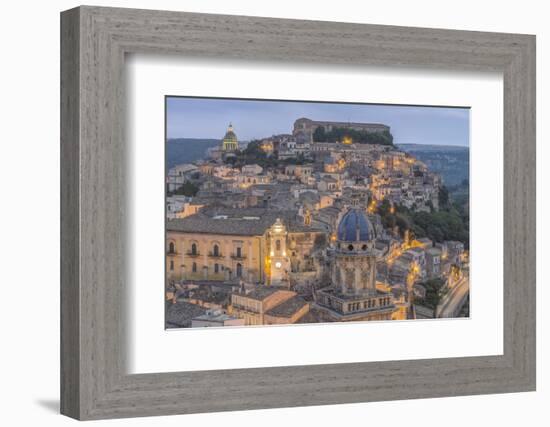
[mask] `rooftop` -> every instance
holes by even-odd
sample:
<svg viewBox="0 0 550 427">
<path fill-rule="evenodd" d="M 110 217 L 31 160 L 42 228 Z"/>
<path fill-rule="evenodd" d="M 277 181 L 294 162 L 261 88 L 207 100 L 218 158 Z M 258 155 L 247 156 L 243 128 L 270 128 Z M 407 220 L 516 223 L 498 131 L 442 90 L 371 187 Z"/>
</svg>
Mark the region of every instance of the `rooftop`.
<svg viewBox="0 0 550 427">
<path fill-rule="evenodd" d="M 205 208 L 196 214 L 183 218 L 169 219 L 166 225 L 167 231 L 175 231 L 191 233 L 198 233 L 228 235 L 249 236 L 260 236 L 264 235 L 267 229 L 273 225 L 278 217 L 282 220 L 284 224 L 290 232 L 297 231 L 303 231 L 304 227 L 302 218 L 298 217 L 297 211 L 289 210 L 278 210 L 263 208 L 247 208 L 241 209 L 219 206 Z M 309 227 L 310 231 L 321 231 L 310 227 Z"/>
<path fill-rule="evenodd" d="M 289 317 L 308 304 L 302 297 L 297 295 L 276 306 L 267 311 L 266 314 L 277 317 Z"/>
<path fill-rule="evenodd" d="M 262 286 L 263 287 L 258 287 L 254 289 L 248 293 L 234 293 L 237 295 L 255 300 L 262 301 L 282 289 L 276 287 L 272 287 Z"/>
<path fill-rule="evenodd" d="M 318 291 L 327 294 L 329 294 L 341 300 L 345 301 L 349 301 L 360 300 L 365 298 L 374 297 L 379 297 L 388 296 L 389 293 L 381 291 L 377 289 L 370 290 L 365 290 L 364 292 L 356 294 L 344 294 L 338 286 L 338 288 L 332 287 L 328 287 L 330 288 L 325 288 Z"/>
<path fill-rule="evenodd" d="M 198 316 L 203 315 L 207 310 L 197 305 L 185 302 L 178 302 L 174 304 L 171 304 L 167 307 L 165 320 L 167 328 L 172 328 L 185 327 L 189 326 L 192 319 Z"/>
<path fill-rule="evenodd" d="M 237 319 L 224 313 L 206 313 L 204 314 L 196 317 L 191 320 L 201 320 L 205 321 L 222 322 L 228 320 Z"/>
</svg>

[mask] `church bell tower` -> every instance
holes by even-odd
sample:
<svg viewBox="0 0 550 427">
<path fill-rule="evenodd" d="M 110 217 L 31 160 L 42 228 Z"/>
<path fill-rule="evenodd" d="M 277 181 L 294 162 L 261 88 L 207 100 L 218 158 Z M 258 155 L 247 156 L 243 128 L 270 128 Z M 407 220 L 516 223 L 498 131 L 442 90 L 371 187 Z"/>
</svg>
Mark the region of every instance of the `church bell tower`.
<svg viewBox="0 0 550 427">
<path fill-rule="evenodd" d="M 290 260 L 287 252 L 286 243 L 288 234 L 286 228 L 279 217 L 269 230 L 269 257 L 270 265 L 269 284 L 275 286 L 289 286 L 288 274 L 290 270 Z"/>
</svg>

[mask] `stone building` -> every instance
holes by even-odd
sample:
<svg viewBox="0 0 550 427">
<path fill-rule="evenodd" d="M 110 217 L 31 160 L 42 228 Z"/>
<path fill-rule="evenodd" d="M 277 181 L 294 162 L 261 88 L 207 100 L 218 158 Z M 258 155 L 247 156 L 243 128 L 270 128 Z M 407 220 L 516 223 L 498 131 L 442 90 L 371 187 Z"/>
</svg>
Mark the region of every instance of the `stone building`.
<svg viewBox="0 0 550 427">
<path fill-rule="evenodd" d="M 397 307 L 392 293 L 377 289 L 376 282 L 376 272 L 377 252 L 374 246 L 376 236 L 374 228 L 362 209 L 351 207 L 341 218 L 337 231 L 337 238 L 332 268 L 332 285 L 316 292 L 316 302 L 319 307 L 327 312 L 336 320 L 340 321 L 363 320 L 389 320 L 402 318 L 406 310 L 401 310 Z"/>
<path fill-rule="evenodd" d="M 202 208 L 199 213 L 180 219 L 167 220 L 166 258 L 167 279 L 173 281 L 207 281 L 232 282 L 243 280 L 249 283 L 288 285 L 288 275 L 291 270 L 291 259 L 300 271 L 309 267 L 305 260 L 310 258 L 315 248 L 314 242 L 324 236 L 324 231 L 304 224 L 304 218 L 298 216 L 297 211 L 283 211 L 264 208 L 251 208 L 241 209 L 218 207 Z M 306 234 L 311 244 L 296 245 L 296 240 L 302 242 Z"/>
<path fill-rule="evenodd" d="M 244 326 L 245 324 L 244 319 L 228 315 L 221 310 L 208 310 L 207 312 L 192 319 L 191 324 L 191 328 L 204 327 L 214 327 L 237 326 Z"/>
<path fill-rule="evenodd" d="M 374 132 L 390 131 L 390 127 L 384 124 L 372 123 L 339 122 L 331 121 L 315 121 L 308 118 L 299 118 L 294 122 L 293 135 L 298 142 L 313 142 L 313 134 L 318 127 L 324 127 L 326 131 L 330 131 L 334 128 L 345 128 L 359 131 Z"/>
<path fill-rule="evenodd" d="M 309 311 L 309 304 L 294 292 L 286 289 L 283 289 L 272 286 L 260 286 L 248 292 L 242 290 L 232 294 L 230 312 L 232 316 L 244 319 L 245 325 L 284 324 L 295 323 Z"/>
</svg>

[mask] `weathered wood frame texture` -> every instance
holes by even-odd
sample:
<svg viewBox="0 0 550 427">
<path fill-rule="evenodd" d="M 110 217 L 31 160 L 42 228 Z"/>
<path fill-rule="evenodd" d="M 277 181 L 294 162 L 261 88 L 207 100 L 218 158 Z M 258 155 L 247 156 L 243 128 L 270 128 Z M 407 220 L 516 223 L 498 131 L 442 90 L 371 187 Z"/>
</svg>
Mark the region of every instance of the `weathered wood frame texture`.
<svg viewBox="0 0 550 427">
<path fill-rule="evenodd" d="M 78 420 L 222 411 L 526 391 L 535 390 L 535 36 L 523 35 L 232 16 L 83 6 L 61 13 L 61 412 Z M 125 370 L 125 330 L 124 299 L 126 271 L 125 177 L 125 96 L 124 67 L 125 53 L 145 53 L 203 57 L 269 60 L 320 64 L 413 66 L 455 70 L 490 70 L 504 73 L 504 355 L 500 356 L 457 358 L 171 373 L 128 375 Z"/>
</svg>

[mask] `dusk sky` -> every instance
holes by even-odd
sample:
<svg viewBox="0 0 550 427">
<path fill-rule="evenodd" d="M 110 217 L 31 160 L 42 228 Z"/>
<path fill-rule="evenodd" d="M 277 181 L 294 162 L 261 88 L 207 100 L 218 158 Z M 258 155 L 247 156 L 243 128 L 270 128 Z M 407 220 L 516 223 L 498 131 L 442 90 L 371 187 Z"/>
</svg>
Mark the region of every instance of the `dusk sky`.
<svg viewBox="0 0 550 427">
<path fill-rule="evenodd" d="M 228 124 L 232 122 L 236 135 L 241 142 L 282 133 L 292 133 L 293 122 L 302 116 L 313 120 L 355 122 L 371 122 L 389 125 L 394 138 L 394 143 L 400 144 L 405 143 L 469 146 L 469 108 L 459 108 L 376 105 L 272 101 L 171 97 L 167 98 L 167 138 L 208 138 L 221 139 L 226 131 Z"/>
</svg>

